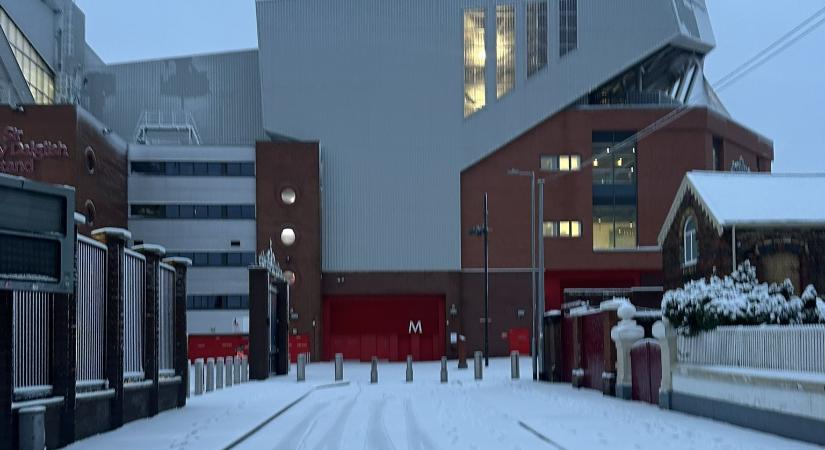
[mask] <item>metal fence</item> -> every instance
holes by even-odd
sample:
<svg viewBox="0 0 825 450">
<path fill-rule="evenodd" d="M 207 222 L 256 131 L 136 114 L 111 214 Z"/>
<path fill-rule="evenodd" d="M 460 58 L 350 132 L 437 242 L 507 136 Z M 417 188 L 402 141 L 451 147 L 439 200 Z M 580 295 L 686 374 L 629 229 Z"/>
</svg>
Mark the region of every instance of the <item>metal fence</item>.
<svg viewBox="0 0 825 450">
<path fill-rule="evenodd" d="M 158 345 L 159 365 L 159 374 L 162 376 L 175 376 L 173 355 L 174 349 L 174 329 L 175 307 L 174 295 L 175 271 L 173 267 L 166 264 L 160 264 L 160 272 L 159 276 L 160 282 L 159 309 L 158 313 L 159 329 L 159 341 Z"/>
<path fill-rule="evenodd" d="M 123 296 L 123 352 L 124 378 L 128 380 L 142 380 L 144 376 L 143 365 L 144 343 L 145 279 L 145 256 L 126 248 L 124 256 L 124 280 L 122 292 Z"/>
<path fill-rule="evenodd" d="M 106 278 L 106 266 L 107 250 L 106 246 L 83 236 L 78 236 L 76 260 L 77 271 L 76 304 L 77 311 L 76 320 L 76 379 L 79 384 L 96 384 L 102 382 L 105 378 L 105 346 Z"/>
<path fill-rule="evenodd" d="M 722 327 L 694 336 L 679 336 L 677 342 L 677 356 L 679 362 L 695 364 L 720 365 L 764 369 L 802 371 L 825 373 L 825 325 L 773 325 L 769 326 L 740 326 Z"/>
<path fill-rule="evenodd" d="M 51 351 L 50 344 L 50 328 L 52 321 L 51 295 L 41 292 L 15 291 L 12 296 L 13 300 L 13 384 L 15 396 L 38 396 L 51 392 L 49 368 Z"/>
</svg>

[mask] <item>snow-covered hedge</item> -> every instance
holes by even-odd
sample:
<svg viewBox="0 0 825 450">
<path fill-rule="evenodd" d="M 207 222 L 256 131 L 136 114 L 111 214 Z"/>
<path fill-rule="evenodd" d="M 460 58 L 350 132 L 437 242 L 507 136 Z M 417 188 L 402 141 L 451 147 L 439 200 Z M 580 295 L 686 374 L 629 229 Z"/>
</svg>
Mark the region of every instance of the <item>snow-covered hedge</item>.
<svg viewBox="0 0 825 450">
<path fill-rule="evenodd" d="M 806 323 L 825 323 L 825 303 L 817 294 L 813 286 L 808 286 L 801 297 L 794 295 L 793 285 L 788 279 L 780 285 L 774 284 L 760 283 L 756 276 L 756 269 L 746 260 L 734 273 L 722 279 L 714 275 L 708 280 L 703 279 L 689 282 L 682 288 L 671 290 L 665 293 L 662 303 L 662 313 L 681 333 L 692 334 L 725 325 L 795 324 Z"/>
</svg>

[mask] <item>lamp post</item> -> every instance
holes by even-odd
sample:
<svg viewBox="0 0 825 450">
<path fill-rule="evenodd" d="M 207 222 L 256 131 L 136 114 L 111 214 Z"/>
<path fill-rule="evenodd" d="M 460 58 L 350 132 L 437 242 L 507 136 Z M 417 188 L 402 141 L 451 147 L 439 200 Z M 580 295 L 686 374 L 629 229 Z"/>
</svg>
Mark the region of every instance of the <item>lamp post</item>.
<svg viewBox="0 0 825 450">
<path fill-rule="evenodd" d="M 489 366 L 489 277 L 489 252 L 488 237 L 489 233 L 488 220 L 488 196 L 486 192 L 484 194 L 483 225 L 477 225 L 471 228 L 470 234 L 474 236 L 483 236 L 484 240 L 484 344 L 484 350 L 485 366 Z"/>
<path fill-rule="evenodd" d="M 537 381 L 539 377 L 538 362 L 538 341 L 537 337 L 539 332 L 536 325 L 538 312 L 536 273 L 536 245 L 537 233 L 535 207 L 535 203 L 536 179 L 534 171 L 522 171 L 514 168 L 507 171 L 508 175 L 530 177 L 531 185 L 530 215 L 531 219 L 531 288 L 533 313 L 531 323 L 532 330 L 531 339 L 531 349 L 533 368 L 533 379 Z"/>
<path fill-rule="evenodd" d="M 540 227 L 536 237 L 538 241 L 538 280 L 537 311 L 535 315 L 535 325 L 538 332 L 537 347 L 538 372 L 537 377 L 543 372 L 544 346 L 543 320 L 545 305 L 545 283 L 544 279 L 545 267 L 545 249 L 543 231 L 543 227 Z M 539 220 L 543 221 L 544 213 L 544 193 L 545 179 L 538 179 L 538 185 L 539 189 L 538 194 L 538 216 Z"/>
</svg>

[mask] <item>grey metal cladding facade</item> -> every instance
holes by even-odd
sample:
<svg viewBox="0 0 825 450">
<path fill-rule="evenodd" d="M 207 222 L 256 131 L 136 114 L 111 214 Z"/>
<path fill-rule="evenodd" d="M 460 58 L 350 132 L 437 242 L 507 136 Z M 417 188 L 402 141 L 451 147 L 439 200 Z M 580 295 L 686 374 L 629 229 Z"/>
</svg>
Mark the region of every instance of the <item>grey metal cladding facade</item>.
<svg viewBox="0 0 825 450">
<path fill-rule="evenodd" d="M 265 137 L 261 117 L 260 77 L 257 50 L 242 51 L 119 64 L 90 69 L 86 76 L 87 82 L 83 99 L 85 107 L 128 141 L 133 141 L 135 130 L 143 112 L 165 112 L 186 111 L 193 115 L 203 145 L 252 145 L 255 141 Z"/>
<path fill-rule="evenodd" d="M 677 11 L 701 15 L 702 0 L 578 0 L 578 48 L 560 59 L 558 49 L 558 1 L 548 1 L 549 66 L 527 79 L 524 51 L 526 0 L 509 1 L 516 9 L 517 62 L 515 88 L 500 99 L 496 99 L 494 62 L 485 67 L 487 106 L 466 119 L 463 115 L 463 9 L 481 7 L 487 11 L 485 41 L 486 55 L 495 55 L 495 6 L 503 0 L 258 0 L 257 6 L 264 126 L 269 131 L 301 139 L 316 139 L 321 142 L 323 163 L 323 271 L 393 271 L 460 270 L 460 174 L 462 170 L 569 105 L 583 95 L 664 46 L 676 43 L 703 53 L 713 46 L 706 18 L 697 18 L 697 25 L 685 26 Z"/>
</svg>

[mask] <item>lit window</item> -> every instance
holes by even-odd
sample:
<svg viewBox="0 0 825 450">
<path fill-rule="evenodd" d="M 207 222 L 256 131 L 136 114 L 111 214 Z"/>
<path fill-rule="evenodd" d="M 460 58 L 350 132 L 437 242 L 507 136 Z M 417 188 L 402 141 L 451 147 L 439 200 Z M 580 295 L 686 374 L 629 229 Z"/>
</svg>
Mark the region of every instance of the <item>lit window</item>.
<svg viewBox="0 0 825 450">
<path fill-rule="evenodd" d="M 698 243 L 696 235 L 697 228 L 695 219 L 691 216 L 686 221 L 684 226 L 683 245 L 683 265 L 687 266 L 696 265 L 698 258 Z"/>
<path fill-rule="evenodd" d="M 496 9 L 496 74 L 497 98 L 501 97 L 511 90 L 515 84 L 515 8 L 511 5 L 498 5 Z"/>
<path fill-rule="evenodd" d="M 55 96 L 54 85 L 54 76 L 43 59 L 22 32 L 7 14 L 4 9 L 0 6 L 0 26 L 8 41 L 27 84 L 36 103 L 41 104 L 53 104 Z"/>
<path fill-rule="evenodd" d="M 579 155 L 549 155 L 547 156 L 542 156 L 540 162 L 541 170 L 546 171 L 576 171 L 580 170 L 581 158 Z"/>
<path fill-rule="evenodd" d="M 577 48 L 578 43 L 577 40 L 578 36 L 577 23 L 577 0 L 560 0 L 559 5 L 559 29 L 560 37 L 559 41 L 560 47 L 560 56 L 564 56 Z"/>
<path fill-rule="evenodd" d="M 286 246 L 290 246 L 294 244 L 296 240 L 296 234 L 294 228 L 287 227 L 282 230 L 280 238 L 282 243 Z"/>
<path fill-rule="evenodd" d="M 543 223 L 543 236 L 547 238 L 553 238 L 557 237 L 566 238 L 577 238 L 581 236 L 581 221 L 549 221 Z"/>
<path fill-rule="evenodd" d="M 547 52 L 548 40 L 547 17 L 547 1 L 527 3 L 527 24 L 526 28 L 527 34 L 527 76 L 529 77 L 546 66 L 548 61 Z"/>
<path fill-rule="evenodd" d="M 486 61 L 485 38 L 485 11 L 481 8 L 464 10 L 464 117 L 467 117 L 484 107 L 486 103 L 485 87 L 485 69 Z"/>
</svg>

